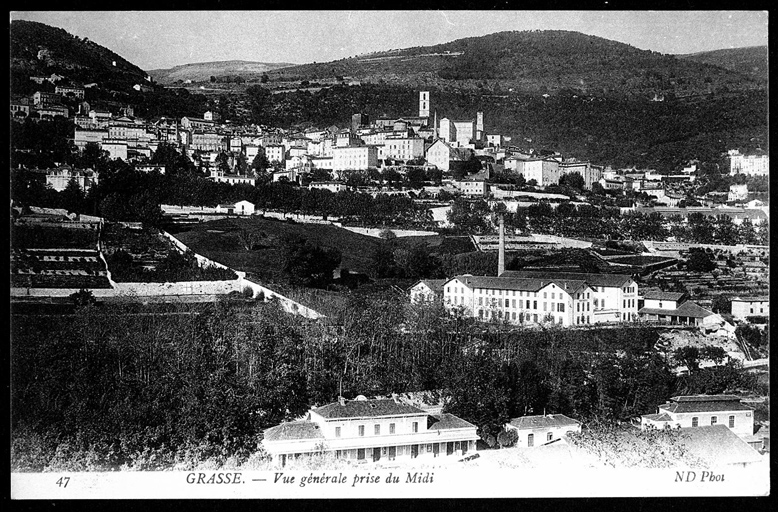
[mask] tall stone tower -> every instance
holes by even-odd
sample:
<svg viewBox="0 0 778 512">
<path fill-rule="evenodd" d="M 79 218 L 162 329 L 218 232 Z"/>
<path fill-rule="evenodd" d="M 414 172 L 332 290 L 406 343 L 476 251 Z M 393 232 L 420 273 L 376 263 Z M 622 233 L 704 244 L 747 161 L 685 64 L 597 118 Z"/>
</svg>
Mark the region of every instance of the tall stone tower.
<svg viewBox="0 0 778 512">
<path fill-rule="evenodd" d="M 429 117 L 430 112 L 429 91 L 421 91 L 419 98 L 419 117 Z"/>
<path fill-rule="evenodd" d="M 476 140 L 483 140 L 484 134 L 484 115 L 482 111 L 477 112 L 476 125 L 476 131 L 475 136 Z"/>
</svg>

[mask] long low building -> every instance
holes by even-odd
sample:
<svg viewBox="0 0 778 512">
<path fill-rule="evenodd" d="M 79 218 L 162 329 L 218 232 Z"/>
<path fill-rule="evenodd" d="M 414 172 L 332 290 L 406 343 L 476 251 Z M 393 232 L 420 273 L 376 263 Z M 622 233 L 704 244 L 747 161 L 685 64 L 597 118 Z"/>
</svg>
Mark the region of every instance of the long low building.
<svg viewBox="0 0 778 512">
<path fill-rule="evenodd" d="M 417 407 L 401 402 L 398 398 L 388 399 L 367 399 L 360 395 L 354 400 L 347 400 L 341 397 L 339 401 L 310 410 L 305 420 L 284 423 L 266 430 L 262 444 L 277 466 L 284 467 L 290 459 L 323 452 L 334 453 L 335 457 L 359 463 L 378 462 L 382 460 L 415 459 L 431 461 L 445 457 L 461 457 L 475 449 L 475 444 L 479 437 L 476 433 L 476 426 L 451 414 L 444 413 L 433 415 Z"/>
<path fill-rule="evenodd" d="M 483 320 L 495 320 L 518 324 L 530 324 L 553 323 L 565 326 L 591 324 L 593 312 L 592 301 L 595 290 L 583 280 L 540 278 L 521 278 L 485 276 L 474 276 L 467 274 L 450 278 L 443 286 L 443 302 L 446 309 Z"/>
</svg>

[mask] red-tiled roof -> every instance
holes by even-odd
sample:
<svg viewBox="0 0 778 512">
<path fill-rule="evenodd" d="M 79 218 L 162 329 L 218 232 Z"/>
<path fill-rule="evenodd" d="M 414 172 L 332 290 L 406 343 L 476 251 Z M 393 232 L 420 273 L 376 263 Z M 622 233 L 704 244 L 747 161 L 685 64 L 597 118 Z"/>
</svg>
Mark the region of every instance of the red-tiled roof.
<svg viewBox="0 0 778 512">
<path fill-rule="evenodd" d="M 342 406 L 339 402 L 332 403 L 315 409 L 314 412 L 328 419 L 370 417 L 412 415 L 426 415 L 425 411 L 416 407 L 402 403 L 398 403 L 391 399 L 387 400 L 380 399 L 378 400 L 346 400 Z"/>
</svg>

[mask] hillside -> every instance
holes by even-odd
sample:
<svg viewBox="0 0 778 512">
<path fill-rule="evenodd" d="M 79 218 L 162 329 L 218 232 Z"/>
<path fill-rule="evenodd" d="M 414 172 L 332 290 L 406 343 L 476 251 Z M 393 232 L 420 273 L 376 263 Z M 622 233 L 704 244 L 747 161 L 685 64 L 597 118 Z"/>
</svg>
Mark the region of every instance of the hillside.
<svg viewBox="0 0 778 512">
<path fill-rule="evenodd" d="M 692 54 L 676 55 L 680 59 L 715 66 L 746 75 L 765 84 L 768 78 L 768 46 L 754 46 L 750 47 L 717 50 Z"/>
<path fill-rule="evenodd" d="M 285 81 L 320 80 L 336 77 L 349 77 L 365 82 L 383 82 L 401 84 L 413 87 L 428 87 L 489 90 L 493 92 L 532 92 L 551 93 L 563 89 L 571 89 L 586 94 L 610 94 L 648 96 L 660 94 L 682 97 L 724 90 L 750 90 L 764 87 L 762 83 L 741 74 L 707 64 L 650 51 L 602 38 L 569 31 L 513 31 L 462 39 L 439 45 L 378 52 L 330 62 L 309 64 L 279 69 L 268 73 L 272 80 Z"/>
<path fill-rule="evenodd" d="M 189 80 L 193 82 L 208 81 L 211 76 L 217 77 L 242 77 L 248 81 L 260 79 L 263 74 L 269 71 L 296 65 L 291 63 L 269 63 L 235 60 L 227 61 L 196 63 L 181 65 L 166 69 L 159 69 L 148 71 L 149 75 L 157 82 L 164 85 Z"/>
<path fill-rule="evenodd" d="M 29 76 L 58 74 L 64 76 L 66 80 L 78 83 L 96 82 L 102 88 L 123 91 L 129 91 L 135 83 L 145 83 L 146 73 L 141 69 L 115 53 L 85 38 L 79 38 L 62 29 L 31 21 L 15 20 L 11 22 L 10 35 L 10 45 L 12 88 L 16 92 L 25 92 L 25 87 L 30 83 Z"/>
</svg>

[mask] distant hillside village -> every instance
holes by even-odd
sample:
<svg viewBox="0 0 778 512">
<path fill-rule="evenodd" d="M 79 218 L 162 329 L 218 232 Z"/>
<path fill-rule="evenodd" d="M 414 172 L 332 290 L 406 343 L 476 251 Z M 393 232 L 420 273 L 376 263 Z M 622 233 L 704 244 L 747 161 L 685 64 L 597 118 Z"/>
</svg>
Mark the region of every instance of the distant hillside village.
<svg viewBox="0 0 778 512">
<path fill-rule="evenodd" d="M 257 170 L 268 170 L 273 181 L 285 181 L 334 192 L 351 189 L 372 193 L 386 192 L 387 188 L 369 186 L 369 181 L 353 179 L 356 173 L 374 170 L 388 171 L 407 178 L 421 171 L 421 179 L 414 179 L 410 186 L 393 187 L 392 193 L 406 194 L 420 189 L 434 197 L 442 191 L 474 197 L 516 198 L 525 185 L 541 189 L 567 182 L 565 176 L 576 174 L 583 178 L 582 189 L 633 193 L 641 200 L 632 206 L 676 207 L 688 202 L 688 189 L 695 181 L 698 168 L 694 161 L 672 174 L 661 174 L 649 169 L 616 169 L 548 151 L 514 144 L 510 136 L 487 132 L 483 111 L 468 119 L 451 119 L 431 110 L 430 92 L 420 91 L 418 116 L 387 117 L 372 119 L 363 114 L 354 114 L 348 127 L 331 126 L 300 131 L 258 125 L 238 126 L 220 122 L 218 113 L 207 111 L 200 117 L 142 119 L 134 117 L 132 106 L 121 108 L 116 112 L 92 107 L 83 99 L 86 88 L 94 85 L 65 85 L 60 74 L 46 77 L 30 77 L 34 81 L 55 83 L 55 92 L 35 92 L 32 96 L 11 98 L 11 118 L 16 121 L 28 119 L 45 121 L 60 117 L 72 119 L 75 127 L 71 141 L 79 151 L 94 143 L 112 158 L 131 163 L 140 171 L 165 173 L 165 167 L 147 163 L 161 143 L 170 144 L 187 156 L 214 181 L 232 184 L 257 184 Z M 729 150 L 730 175 L 769 176 L 769 158 L 768 154 L 742 154 L 737 150 Z M 99 178 L 92 170 L 60 167 L 45 170 L 47 183 L 60 192 L 73 177 L 85 191 Z M 748 186 L 737 184 L 726 194 L 711 192 L 699 198 L 709 207 L 726 203 L 752 207 L 761 205 L 758 201 L 749 201 Z M 76 113 L 62 104 L 64 97 L 78 105 Z M 138 91 L 149 89 L 148 84 L 135 84 Z"/>
</svg>

